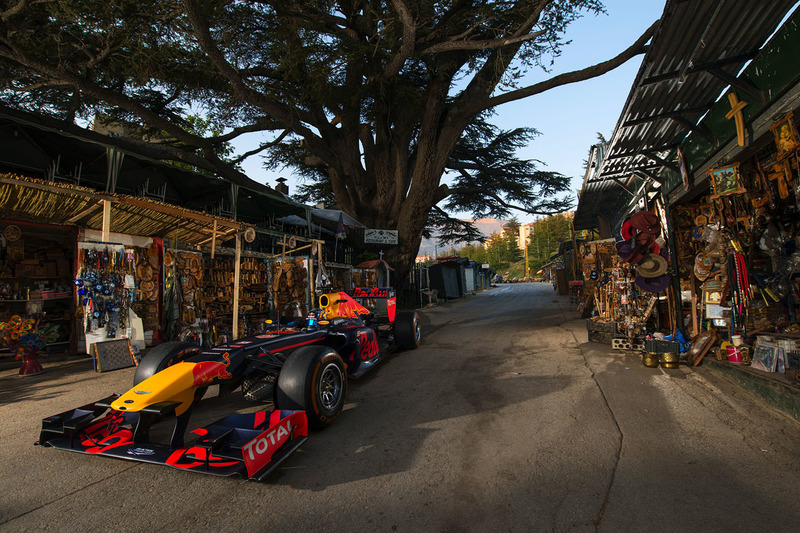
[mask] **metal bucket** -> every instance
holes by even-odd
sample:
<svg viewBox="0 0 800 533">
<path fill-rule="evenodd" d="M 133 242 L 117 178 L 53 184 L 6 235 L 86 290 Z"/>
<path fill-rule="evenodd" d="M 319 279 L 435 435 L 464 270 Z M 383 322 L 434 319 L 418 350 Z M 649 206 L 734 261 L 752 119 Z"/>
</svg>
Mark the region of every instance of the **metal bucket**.
<svg viewBox="0 0 800 533">
<path fill-rule="evenodd" d="M 679 353 L 660 353 L 659 356 L 660 363 L 663 368 L 673 369 L 677 369 L 679 366 Z"/>
<path fill-rule="evenodd" d="M 659 354 L 654 352 L 643 352 L 642 359 L 644 366 L 654 368 L 659 366 Z"/>
</svg>

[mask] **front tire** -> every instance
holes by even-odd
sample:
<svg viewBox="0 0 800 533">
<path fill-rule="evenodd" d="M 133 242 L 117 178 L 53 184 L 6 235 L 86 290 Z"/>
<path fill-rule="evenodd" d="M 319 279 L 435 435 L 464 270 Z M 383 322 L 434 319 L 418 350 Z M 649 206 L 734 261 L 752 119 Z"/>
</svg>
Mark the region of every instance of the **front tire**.
<svg viewBox="0 0 800 533">
<path fill-rule="evenodd" d="M 306 412 L 309 425 L 316 429 L 321 429 L 330 425 L 336 420 L 342 411 L 346 395 L 347 381 L 344 362 L 334 349 L 324 346 L 306 346 L 292 352 L 280 371 L 275 388 L 275 402 L 278 409 L 287 410 L 302 410 Z"/>
<path fill-rule="evenodd" d="M 419 317 L 417 313 L 413 311 L 404 311 L 398 313 L 393 324 L 394 341 L 404 349 L 415 349 L 419 346 L 421 339 L 421 326 Z"/>
<path fill-rule="evenodd" d="M 172 365 L 192 355 L 198 354 L 201 350 L 197 345 L 185 342 L 177 341 L 169 341 L 161 344 L 150 350 L 141 360 L 135 372 L 133 384 L 135 386 L 146 379 Z"/>
</svg>

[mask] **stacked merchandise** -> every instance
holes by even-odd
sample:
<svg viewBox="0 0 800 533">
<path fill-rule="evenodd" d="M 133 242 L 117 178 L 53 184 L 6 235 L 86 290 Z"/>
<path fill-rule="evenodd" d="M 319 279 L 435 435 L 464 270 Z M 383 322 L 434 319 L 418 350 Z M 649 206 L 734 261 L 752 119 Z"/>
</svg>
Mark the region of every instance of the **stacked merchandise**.
<svg viewBox="0 0 800 533">
<path fill-rule="evenodd" d="M 307 312 L 306 303 L 308 299 L 307 289 L 308 285 L 308 271 L 306 267 L 306 259 L 301 257 L 287 258 L 282 261 L 275 261 L 272 266 L 272 290 L 277 311 L 281 319 L 303 317 Z"/>
<path fill-rule="evenodd" d="M 749 159 L 720 165 L 708 170 L 710 193 L 676 209 L 676 220 L 679 250 L 678 259 L 685 299 L 691 301 L 689 323 L 692 336 L 713 328 L 721 344 L 717 358 L 736 364 L 751 364 L 762 370 L 790 373 L 793 360 L 786 355 L 794 352 L 794 347 L 787 344 L 798 337 L 797 308 L 800 298 L 800 237 L 800 162 L 797 135 L 791 112 L 773 124 L 774 141 Z"/>
<path fill-rule="evenodd" d="M 160 329 L 159 312 L 159 292 L 161 285 L 161 259 L 159 250 L 154 244 L 147 247 L 133 247 L 127 249 L 126 257 L 128 262 L 128 270 L 136 274 L 134 279 L 136 289 L 133 293 L 131 308 L 143 322 L 143 328 L 147 331 L 156 331 Z"/>
</svg>

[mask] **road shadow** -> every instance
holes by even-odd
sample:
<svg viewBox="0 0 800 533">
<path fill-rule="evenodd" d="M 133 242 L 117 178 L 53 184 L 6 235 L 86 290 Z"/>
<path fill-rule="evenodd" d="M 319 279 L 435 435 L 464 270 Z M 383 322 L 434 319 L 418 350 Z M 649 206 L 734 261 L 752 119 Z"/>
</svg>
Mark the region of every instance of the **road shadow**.
<svg viewBox="0 0 800 533">
<path fill-rule="evenodd" d="M 493 379 L 488 373 L 478 382 L 469 384 L 459 383 L 455 389 L 439 387 L 432 383 L 409 383 L 408 388 L 400 393 L 388 390 L 380 384 L 387 379 L 397 380 L 397 372 L 391 367 L 402 364 L 402 351 L 356 383 L 352 383 L 347 407 L 335 424 L 325 430 L 312 432 L 299 453 L 278 470 L 270 482 L 308 490 L 322 490 L 328 487 L 410 470 L 417 460 L 424 443 L 436 432 L 443 421 L 489 413 L 493 415 L 512 405 L 522 403 L 557 392 L 569 385 L 571 378 L 560 376 L 516 376 L 502 381 L 497 388 L 486 385 Z"/>
<path fill-rule="evenodd" d="M 93 365 L 91 358 L 61 363 L 53 366 L 45 366 L 44 372 L 35 375 L 23 376 L 11 372 L 0 378 L 0 405 L 8 404 L 31 399 L 40 400 L 55 397 L 61 394 L 65 385 L 64 381 L 65 377 L 73 376 L 86 373 L 86 376 L 69 380 L 69 388 L 80 388 L 82 383 L 92 381 L 97 375 L 86 371 L 92 371 Z"/>
</svg>

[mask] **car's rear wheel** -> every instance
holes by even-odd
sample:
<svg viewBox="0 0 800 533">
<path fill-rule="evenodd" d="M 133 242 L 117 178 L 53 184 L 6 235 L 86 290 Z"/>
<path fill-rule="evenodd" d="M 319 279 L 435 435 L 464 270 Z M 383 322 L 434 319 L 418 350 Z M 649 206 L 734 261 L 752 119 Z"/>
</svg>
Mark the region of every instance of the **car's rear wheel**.
<svg viewBox="0 0 800 533">
<path fill-rule="evenodd" d="M 418 313 L 411 311 L 398 312 L 394 322 L 393 329 L 394 339 L 396 343 L 405 349 L 414 349 L 419 346 L 421 339 L 421 326 Z"/>
<path fill-rule="evenodd" d="M 284 410 L 302 410 L 306 412 L 309 424 L 313 428 L 321 429 L 333 423 L 342 411 L 346 395 L 347 381 L 344 362 L 334 349 L 324 346 L 306 346 L 298 349 L 291 354 L 281 369 L 275 388 L 275 401 L 277 408 Z"/>
<path fill-rule="evenodd" d="M 147 354 L 143 356 L 135 372 L 133 384 L 136 385 L 160 371 L 184 359 L 200 352 L 201 350 L 197 345 L 185 342 L 177 341 L 169 341 L 161 344 L 151 349 Z"/>
</svg>

